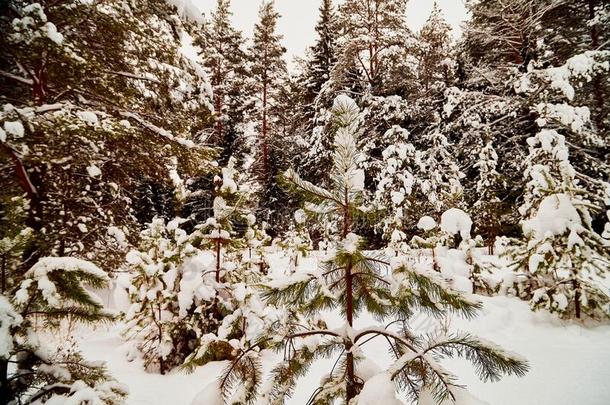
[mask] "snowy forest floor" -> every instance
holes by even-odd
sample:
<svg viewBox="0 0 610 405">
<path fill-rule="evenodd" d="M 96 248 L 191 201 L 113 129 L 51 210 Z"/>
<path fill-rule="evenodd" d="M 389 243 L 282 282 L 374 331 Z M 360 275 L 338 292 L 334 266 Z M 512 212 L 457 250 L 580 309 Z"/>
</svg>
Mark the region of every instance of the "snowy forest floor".
<svg viewBox="0 0 610 405">
<path fill-rule="evenodd" d="M 527 303 L 512 297 L 479 297 L 484 308 L 473 321 L 454 317 L 449 319 L 451 331 L 462 330 L 491 341 L 526 358 L 532 368 L 524 378 L 508 377 L 496 383 L 484 383 L 478 380 L 470 363 L 460 360 L 452 360 L 443 364 L 447 369 L 457 375 L 472 395 L 491 405 L 608 405 L 610 401 L 610 324 L 584 325 L 580 323 L 560 320 L 545 312 L 532 312 Z M 137 359 L 131 362 L 127 360 L 128 345 L 120 338 L 122 324 L 115 324 L 110 327 L 79 331 L 77 338 L 86 357 L 90 360 L 106 360 L 109 370 L 115 378 L 129 387 L 130 393 L 127 403 L 131 405 L 189 405 L 201 390 L 216 380 L 227 365 L 226 361 L 211 363 L 197 369 L 192 374 L 176 371 L 164 376 L 145 372 L 141 360 Z M 317 386 L 320 378 L 330 370 L 333 360 L 318 362 L 307 376 L 300 381 L 290 404 L 305 404 Z M 364 351 L 377 361 L 366 366 L 372 373 L 376 366 L 384 367 L 389 357 L 384 341 L 377 338 L 366 345 Z M 413 320 L 413 325 L 424 332 L 433 326 L 433 321 L 422 315 Z M 357 320 L 356 328 L 380 324 L 363 313 Z M 324 317 L 331 327 L 339 327 L 344 323 L 335 312 Z M 279 355 L 269 352 L 266 357 L 269 369 Z"/>
</svg>

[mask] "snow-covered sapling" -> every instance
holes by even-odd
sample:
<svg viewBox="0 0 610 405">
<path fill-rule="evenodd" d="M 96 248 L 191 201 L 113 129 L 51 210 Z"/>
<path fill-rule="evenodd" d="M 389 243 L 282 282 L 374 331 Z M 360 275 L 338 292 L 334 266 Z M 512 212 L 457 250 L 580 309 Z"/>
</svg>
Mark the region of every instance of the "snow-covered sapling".
<svg viewBox="0 0 610 405">
<path fill-rule="evenodd" d="M 340 233 L 334 248 L 334 254 L 318 268 L 302 271 L 266 282 L 266 296 L 270 303 L 289 306 L 305 320 L 296 318 L 274 325 L 273 337 L 263 337 L 258 344 L 240 353 L 221 379 L 221 389 L 230 403 L 251 403 L 258 397 L 266 404 L 283 404 L 292 393 L 298 378 L 306 373 L 316 359 L 336 356 L 335 365 L 311 396 L 310 403 L 327 404 L 338 400 L 352 404 L 365 403 L 380 385 L 388 387 L 393 394 L 398 390 L 404 390 L 409 398 L 416 399 L 424 388 L 433 390 L 436 400 L 454 399 L 458 388 L 454 377 L 440 366 L 438 359 L 452 355 L 463 356 L 472 361 L 483 380 L 497 380 L 504 373 L 523 375 L 528 368 L 525 361 L 498 348 L 466 334 L 450 334 L 420 336 L 408 328 L 408 319 L 419 310 L 439 317 L 451 311 L 471 318 L 480 307 L 479 303 L 451 289 L 439 274 L 421 266 L 413 265 L 410 257 L 398 256 L 389 263 L 380 256 L 366 252 L 363 238 L 353 232 L 354 219 L 361 214 L 364 200 L 362 172 L 358 168 L 359 153 L 356 146 L 359 110 L 354 101 L 344 95 L 335 100 L 332 113 L 336 130 L 334 146 L 334 166 L 331 173 L 332 187 L 325 189 L 303 180 L 291 169 L 285 175 L 285 181 L 311 201 L 309 207 L 320 213 L 338 218 Z M 358 366 L 366 359 L 361 347 L 376 337 L 385 339 L 395 359 L 387 369 L 372 376 L 363 374 Z M 261 387 L 262 373 L 259 349 L 262 344 L 274 347 L 284 353 L 284 359 L 274 368 L 270 382 Z M 323 322 L 310 320 L 317 314 L 337 308 L 345 323 L 337 328 L 330 328 Z M 389 324 L 358 329 L 353 322 L 364 311 Z"/>
<path fill-rule="evenodd" d="M 565 138 L 554 130 L 542 129 L 537 135 L 529 138 L 530 152 L 527 162 L 528 166 L 525 175 L 529 179 L 524 205 L 519 209 L 523 217 L 522 225 L 525 240 L 513 240 L 513 247 L 506 252 L 512 263 L 512 268 L 526 276 L 525 280 L 516 284 L 517 295 L 529 300 L 534 309 L 545 308 L 562 316 L 581 318 L 583 314 L 597 318 L 610 316 L 610 297 L 601 280 L 607 276 L 610 263 L 610 242 L 595 231 L 592 226 L 592 213 L 602 211 L 594 202 L 595 196 L 577 182 L 577 174 L 569 160 L 569 153 Z"/>
</svg>

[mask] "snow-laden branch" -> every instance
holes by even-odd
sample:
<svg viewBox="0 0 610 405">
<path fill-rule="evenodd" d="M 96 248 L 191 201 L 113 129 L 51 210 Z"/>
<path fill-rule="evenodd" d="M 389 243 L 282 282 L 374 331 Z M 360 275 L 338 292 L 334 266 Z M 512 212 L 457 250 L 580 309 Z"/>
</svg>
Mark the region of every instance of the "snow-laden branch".
<svg viewBox="0 0 610 405">
<path fill-rule="evenodd" d="M 178 137 L 174 135 L 168 131 L 153 124 L 145 120 L 136 114 L 128 111 L 120 111 L 119 113 L 122 117 L 129 118 L 134 120 L 144 127 L 161 136 L 178 143 L 188 148 L 195 148 L 196 144 L 192 141 L 184 138 Z"/>
<path fill-rule="evenodd" d="M 26 85 L 31 86 L 34 84 L 33 80 L 22 77 L 3 70 L 0 70 L 0 76 L 3 76 L 21 83 Z"/>
</svg>

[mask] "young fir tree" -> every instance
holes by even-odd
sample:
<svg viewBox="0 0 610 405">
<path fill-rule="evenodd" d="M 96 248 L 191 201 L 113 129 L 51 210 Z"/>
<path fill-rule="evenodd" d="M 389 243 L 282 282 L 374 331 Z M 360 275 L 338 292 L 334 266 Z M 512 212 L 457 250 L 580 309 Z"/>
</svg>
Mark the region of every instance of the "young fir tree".
<svg viewBox="0 0 610 405">
<path fill-rule="evenodd" d="M 336 130 L 332 189 L 325 189 L 303 180 L 292 169 L 286 172 L 284 181 L 309 197 L 308 211 L 336 217 L 340 223 L 339 239 L 335 246 L 335 253 L 318 270 L 296 273 L 291 277 L 270 281 L 266 286 L 266 295 L 271 303 L 289 305 L 296 313 L 307 316 L 311 321 L 289 322 L 274 330 L 275 336 L 261 339 L 259 343 L 273 346 L 285 352 L 284 360 L 272 371 L 271 383 L 260 389 L 261 375 L 260 359 L 255 347 L 241 352 L 221 380 L 224 393 L 233 403 L 252 403 L 259 394 L 264 403 L 283 404 L 290 396 L 298 378 L 305 374 L 316 359 L 338 355 L 337 365 L 323 380 L 310 399 L 310 403 L 325 404 L 340 400 L 346 403 L 369 403 L 380 385 L 387 387 L 381 400 L 395 399 L 395 390 L 405 389 L 409 398 L 416 399 L 424 389 L 433 389 L 436 400 L 453 399 L 458 388 L 449 373 L 441 369 L 437 362 L 439 358 L 453 355 L 464 356 L 474 362 L 482 379 L 496 380 L 504 373 L 523 375 L 527 369 L 526 363 L 469 335 L 454 334 L 422 337 L 407 328 L 397 331 L 389 327 L 374 326 L 362 329 L 354 329 L 354 321 L 360 312 L 367 311 L 379 319 L 396 321 L 403 325 L 417 310 L 439 315 L 452 311 L 471 317 L 481 305 L 452 290 L 443 279 L 432 272 L 409 264 L 409 257 L 393 258 L 389 274 L 382 258 L 365 253 L 363 239 L 352 231 L 356 218 L 368 212 L 363 203 L 363 172 L 357 168 L 358 154 L 355 136 L 358 132 L 359 111 L 354 101 L 344 95 L 335 100 L 333 111 Z M 396 358 L 388 369 L 365 381 L 357 366 L 365 360 L 361 346 L 374 336 L 384 336 Z M 311 319 L 322 311 L 339 308 L 345 322 L 342 327 L 334 329 Z"/>
<path fill-rule="evenodd" d="M 86 361 L 72 342 L 56 342 L 52 337 L 61 327 L 65 327 L 67 322 L 93 324 L 109 322 L 113 318 L 103 307 L 98 297 L 89 292 L 91 288 L 104 288 L 109 280 L 105 272 L 89 262 L 71 257 L 43 257 L 31 266 L 24 266 L 23 254 L 28 250 L 28 245 L 36 236 L 32 229 L 24 226 L 28 213 L 28 200 L 22 197 L 3 202 L 0 206 L 0 269 L 1 273 L 0 294 L 0 395 L 2 404 L 17 403 L 66 403 L 84 404 L 85 399 L 107 405 L 122 404 L 128 390 L 109 377 L 104 366 L 97 362 Z"/>
</svg>

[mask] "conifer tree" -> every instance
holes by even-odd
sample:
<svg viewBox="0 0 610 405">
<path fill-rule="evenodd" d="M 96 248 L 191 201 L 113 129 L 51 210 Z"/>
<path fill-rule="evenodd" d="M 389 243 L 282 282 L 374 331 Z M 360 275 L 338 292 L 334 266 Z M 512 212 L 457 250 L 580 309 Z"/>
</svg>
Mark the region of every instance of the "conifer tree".
<svg viewBox="0 0 610 405">
<path fill-rule="evenodd" d="M 344 95 L 335 100 L 333 112 L 336 129 L 332 189 L 325 189 L 303 180 L 292 169 L 286 172 L 284 181 L 307 196 L 310 202 L 305 208 L 312 213 L 336 217 L 340 223 L 336 252 L 320 269 L 305 273 L 296 273 L 287 279 L 273 280 L 266 285 L 268 302 L 292 306 L 297 314 L 309 314 L 310 322 L 289 322 L 274 331 L 276 337 L 261 339 L 259 345 L 268 344 L 284 350 L 285 358 L 272 372 L 272 383 L 258 390 L 262 380 L 259 356 L 254 348 L 241 352 L 223 377 L 221 387 L 230 402 L 251 403 L 259 396 L 268 404 L 282 404 L 289 398 L 298 378 L 306 373 L 314 360 L 338 354 L 337 367 L 326 376 L 312 396 L 311 403 L 331 403 L 336 400 L 354 404 L 370 395 L 382 384 L 391 388 L 390 399 L 398 387 L 405 390 L 410 398 L 417 399 L 424 388 L 431 387 L 437 400 L 454 399 L 455 383 L 437 363 L 437 356 L 464 356 L 474 362 L 482 379 L 496 380 L 504 373 L 522 375 L 527 369 L 526 363 L 469 335 L 452 335 L 416 337 L 415 332 L 407 329 L 397 332 L 388 327 L 372 327 L 354 330 L 354 319 L 365 310 L 380 319 L 405 321 L 416 311 L 420 310 L 439 315 L 449 310 L 471 317 L 481 305 L 452 290 L 432 272 L 413 268 L 405 256 L 392 260 L 391 273 L 386 273 L 384 259 L 364 253 L 364 240 L 353 232 L 354 220 L 368 211 L 363 203 L 364 173 L 356 164 L 359 158 L 355 136 L 358 132 L 359 111 L 354 101 Z M 373 336 L 385 336 L 396 357 L 388 369 L 365 381 L 356 366 L 365 359 L 360 346 Z M 310 316 L 331 308 L 339 308 L 345 321 L 342 327 L 330 330 L 323 322 L 312 321 Z M 312 336 L 320 337 L 314 341 L 305 339 Z M 247 384 L 235 390 L 243 381 Z"/>
<path fill-rule="evenodd" d="M 375 194 L 375 205 L 386 212 L 382 225 L 385 238 L 399 244 L 408 240 L 408 234 L 413 235 L 418 218 L 426 214 L 438 213 L 460 202 L 462 190 L 461 180 L 464 176 L 453 157 L 451 147 L 445 136 L 436 130 L 424 135 L 422 144 L 430 146 L 425 150 L 420 150 L 408 141 L 410 134 L 398 126 L 386 132 L 385 139 L 395 139 L 394 143 L 387 147 L 382 154 L 383 158 Z"/>
<path fill-rule="evenodd" d="M 315 28 L 317 36 L 316 42 L 310 49 L 310 54 L 306 62 L 303 75 L 300 79 L 303 89 L 304 119 L 308 120 L 307 130 L 312 130 L 314 115 L 319 108 L 330 107 L 329 100 L 322 100 L 319 96 L 323 87 L 330 79 L 331 72 L 336 62 L 338 31 L 337 17 L 332 0 L 322 0 L 319 10 L 319 18 Z"/>
<path fill-rule="evenodd" d="M 323 0 L 319 9 L 319 18 L 315 28 L 318 37 L 315 45 L 310 48 L 310 53 L 307 57 L 302 75 L 297 79 L 301 90 L 302 115 L 298 119 L 305 121 L 303 128 L 305 135 L 305 148 L 303 148 L 303 156 L 299 159 L 302 168 L 301 173 L 307 180 L 313 180 L 322 176 L 332 164 L 332 138 L 327 131 L 324 131 L 325 120 L 322 118 L 327 110 L 332 106 L 332 95 L 328 91 L 332 72 L 337 60 L 339 29 L 336 11 L 331 0 Z"/>
<path fill-rule="evenodd" d="M 170 184 L 166 169 L 175 155 L 182 169 L 192 175 L 205 171 L 211 155 L 210 151 L 195 144 L 193 135 L 205 126 L 210 114 L 207 81 L 199 62 L 186 56 L 181 41 L 188 41 L 196 23 L 179 19 L 170 5 L 163 0 L 150 1 L 137 8 L 125 7 L 122 1 L 86 2 L 75 1 L 38 3 L 17 0 L 10 1 L 0 19 L 0 30 L 5 33 L 0 40 L 0 91 L 3 107 L 0 119 L 0 126 L 13 128 L 7 137 L 0 137 L 0 154 L 13 163 L 0 168 L 4 197 L 26 194 L 30 201 L 28 226 L 37 231 L 45 229 L 45 238 L 31 247 L 42 255 L 80 255 L 112 267 L 120 262 L 139 227 L 133 209 L 139 202 L 132 199 L 131 191 L 144 184 Z M 107 233 L 126 236 L 122 247 Z M 107 41 L 107 33 L 111 33 L 114 41 Z"/>
<path fill-rule="evenodd" d="M 69 322 L 94 325 L 111 321 L 113 317 L 103 307 L 98 297 L 90 292 L 90 288 L 104 288 L 109 280 L 106 273 L 90 262 L 70 257 L 43 257 L 30 266 L 24 264 L 23 256 L 36 236 L 34 230 L 24 225 L 28 215 L 27 199 L 19 198 L 3 202 L 0 220 L 0 269 L 1 273 L 0 295 L 0 396 L 2 403 L 19 403 L 79 401 L 84 394 L 92 401 L 109 405 L 122 404 L 127 393 L 127 388 L 110 378 L 103 365 L 85 360 L 73 342 L 54 343 L 48 336 Z M 40 327 L 41 321 L 46 327 Z"/>
<path fill-rule="evenodd" d="M 283 56 L 287 50 L 281 45 L 282 36 L 277 33 L 277 23 L 279 16 L 272 1 L 264 1 L 259 10 L 259 20 L 255 25 L 253 42 L 248 51 L 250 66 L 251 81 L 255 97 L 255 105 L 252 113 L 255 118 L 258 139 L 253 168 L 259 183 L 260 218 L 265 221 L 269 221 L 271 210 L 282 206 L 284 196 L 281 190 L 275 185 L 275 178 L 280 172 L 283 163 L 282 130 L 279 119 L 282 108 L 279 101 L 287 75 L 287 69 Z"/>
<path fill-rule="evenodd" d="M 246 75 L 246 56 L 242 46 L 243 39 L 241 33 L 232 26 L 231 21 L 230 0 L 218 0 L 215 9 L 206 25 L 201 40 L 203 62 L 209 75 L 213 93 L 213 99 L 215 122 L 209 140 L 211 144 L 222 148 L 220 164 L 225 165 L 230 157 L 236 157 L 241 156 L 247 152 L 244 144 L 248 142 L 244 137 L 245 126 L 244 115 L 248 102 L 247 98 L 248 92 L 244 92 Z"/>
<path fill-rule="evenodd" d="M 146 368 L 163 374 L 177 367 L 184 367 L 191 370 L 210 361 L 231 359 L 234 355 L 233 339 L 247 347 L 270 313 L 257 311 L 259 298 L 250 285 L 260 278 L 259 268 L 253 267 L 243 258 L 241 250 L 247 247 L 256 237 L 253 230 L 255 219 L 247 208 L 248 195 L 239 183 L 234 159 L 230 159 L 228 166 L 221 169 L 222 175 L 215 178 L 213 215 L 189 234 L 185 229 L 187 220 L 177 217 L 167 222 L 161 218 L 155 218 L 141 234 L 139 250 L 132 250 L 127 256 L 128 267 L 131 274 L 129 293 L 132 304 L 125 315 L 126 325 L 123 335 L 143 357 Z M 242 238 L 234 228 L 246 222 L 250 228 Z M 174 174 L 177 196 L 186 197 L 180 191 L 182 182 Z"/>
<path fill-rule="evenodd" d="M 342 28 L 341 53 L 337 72 L 345 78 L 355 68 L 360 70 L 372 94 L 379 95 L 381 90 L 392 85 L 385 80 L 384 74 L 396 53 L 405 49 L 410 33 L 406 25 L 406 0 L 348 0 L 339 6 L 339 23 Z"/>
<path fill-rule="evenodd" d="M 603 211 L 595 202 L 595 195 L 580 185 L 576 178 L 577 174 L 570 163 L 565 138 L 555 130 L 543 128 L 536 136 L 528 139 L 530 147 L 526 176 L 529 180 L 524 204 L 520 209 L 524 219 L 522 224 L 525 240 L 515 245 L 508 253 L 513 262 L 513 267 L 527 275 L 527 280 L 516 285 L 519 296 L 529 300 L 534 309 L 544 308 L 561 316 L 581 318 L 585 314 L 596 319 L 610 316 L 610 297 L 600 281 L 607 276 L 610 259 L 609 250 L 610 244 L 592 229 L 591 215 L 596 211 Z"/>
<path fill-rule="evenodd" d="M 419 78 L 423 83 L 424 90 L 427 92 L 432 84 L 436 82 L 443 82 L 447 84 L 451 76 L 452 62 L 450 58 L 451 50 L 451 44 L 450 40 L 451 28 L 444 18 L 441 10 L 436 2 L 434 2 L 433 8 L 427 21 L 417 35 L 417 42 L 415 46 L 415 50 L 418 61 L 418 72 Z"/>
<path fill-rule="evenodd" d="M 500 175 L 496 170 L 498 163 L 498 156 L 496 152 L 492 141 L 488 141 L 486 145 L 482 148 L 479 154 L 479 160 L 475 165 L 479 172 L 478 180 L 476 186 L 476 190 L 478 194 L 478 199 L 475 203 L 473 208 L 477 213 L 478 222 L 476 227 L 480 234 L 484 235 L 489 249 L 490 254 L 493 254 L 493 248 L 496 236 L 498 236 L 503 205 L 498 196 L 502 184 Z"/>
</svg>

